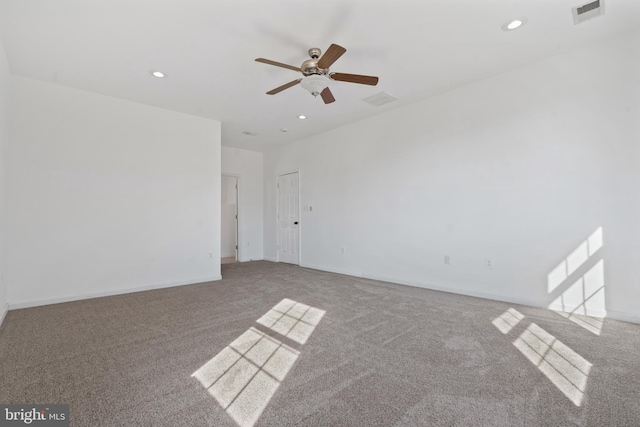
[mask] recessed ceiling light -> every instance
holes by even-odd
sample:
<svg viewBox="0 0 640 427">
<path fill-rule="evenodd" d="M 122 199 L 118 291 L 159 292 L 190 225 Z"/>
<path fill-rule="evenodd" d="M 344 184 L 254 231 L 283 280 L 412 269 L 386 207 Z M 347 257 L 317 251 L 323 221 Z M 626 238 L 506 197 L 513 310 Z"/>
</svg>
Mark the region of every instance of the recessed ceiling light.
<svg viewBox="0 0 640 427">
<path fill-rule="evenodd" d="M 163 73 L 159 71 L 155 70 L 151 70 L 150 73 L 153 76 L 159 78 L 163 78 L 167 76 Z"/>
<path fill-rule="evenodd" d="M 302 120 L 306 119 L 306 116 L 304 115 L 299 115 L 298 118 Z"/>
<path fill-rule="evenodd" d="M 507 25 L 507 29 L 513 30 L 521 26 L 522 25 L 522 21 L 518 20 L 514 20 Z"/>
<path fill-rule="evenodd" d="M 521 27 L 523 25 L 527 22 L 527 18 L 522 17 L 521 18 L 513 19 L 509 21 L 502 25 L 502 30 L 505 31 L 511 31 Z"/>
</svg>

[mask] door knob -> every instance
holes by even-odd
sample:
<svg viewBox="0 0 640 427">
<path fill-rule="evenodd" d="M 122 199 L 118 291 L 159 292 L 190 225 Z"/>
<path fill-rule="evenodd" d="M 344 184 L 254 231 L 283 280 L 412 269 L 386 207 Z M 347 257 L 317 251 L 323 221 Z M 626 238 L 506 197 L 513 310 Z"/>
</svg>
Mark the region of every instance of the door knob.
<svg viewBox="0 0 640 427">
<path fill-rule="evenodd" d="M 298 221 L 296 221 L 295 220 L 294 225 L 298 225 Z"/>
</svg>

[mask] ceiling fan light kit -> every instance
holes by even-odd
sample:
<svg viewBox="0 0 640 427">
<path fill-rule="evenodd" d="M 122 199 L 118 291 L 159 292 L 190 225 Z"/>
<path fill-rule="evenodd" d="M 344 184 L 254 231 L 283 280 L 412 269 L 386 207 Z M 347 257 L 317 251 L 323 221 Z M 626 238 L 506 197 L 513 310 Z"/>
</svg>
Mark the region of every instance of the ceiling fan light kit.
<svg viewBox="0 0 640 427">
<path fill-rule="evenodd" d="M 268 92 L 269 95 L 274 95 L 299 83 L 305 89 L 314 96 L 320 95 L 326 105 L 335 101 L 335 99 L 328 86 L 331 80 L 376 86 L 378 82 L 378 77 L 341 73 L 330 73 L 329 68 L 332 64 L 346 52 L 346 49 L 336 44 L 332 44 L 323 55 L 320 49 L 316 48 L 309 49 L 308 53 L 311 59 L 304 61 L 301 67 L 297 67 L 258 57 L 255 61 L 288 69 L 302 73 L 304 77 L 298 79 L 285 84 Z"/>
</svg>

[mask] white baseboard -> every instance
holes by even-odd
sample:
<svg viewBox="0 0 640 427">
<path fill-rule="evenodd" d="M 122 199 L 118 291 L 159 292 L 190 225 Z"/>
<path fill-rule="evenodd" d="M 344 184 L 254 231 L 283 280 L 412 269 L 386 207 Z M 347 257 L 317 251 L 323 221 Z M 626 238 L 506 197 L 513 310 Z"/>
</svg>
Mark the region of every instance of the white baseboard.
<svg viewBox="0 0 640 427">
<path fill-rule="evenodd" d="M 248 256 L 244 258 L 238 258 L 237 262 L 245 262 L 256 261 L 260 261 L 264 259 L 261 257 L 254 257 L 256 258 L 248 257 Z"/>
<path fill-rule="evenodd" d="M 228 254 L 223 254 L 222 253 L 221 258 L 236 257 L 235 253 L 232 253 Z"/>
<path fill-rule="evenodd" d="M 554 307 L 550 307 L 548 302 L 541 300 L 527 299 L 511 296 L 499 295 L 461 288 L 454 288 L 443 286 L 438 286 L 425 283 L 405 281 L 394 278 L 368 274 L 319 266 L 311 264 L 302 264 L 299 266 L 307 268 L 375 280 L 397 284 L 422 288 L 432 290 L 457 294 L 522 305 L 541 308 L 558 311 L 563 311 Z M 640 316 L 629 313 L 607 310 L 609 311 L 598 313 L 593 313 L 592 316 L 640 324 Z"/>
<path fill-rule="evenodd" d="M 461 288 L 454 288 L 443 286 L 439 286 L 426 283 L 401 280 L 396 278 L 369 274 L 338 269 L 322 267 L 315 265 L 305 264 L 300 266 L 318 270 L 375 280 L 426 289 L 463 295 L 507 302 L 523 305 L 542 307 L 546 308 L 543 301 L 537 301 L 537 303 L 533 301 L 520 298 L 508 297 Z"/>
<path fill-rule="evenodd" d="M 139 292 L 150 290 L 189 285 L 214 281 L 222 280 L 222 275 L 218 275 L 204 278 L 200 278 L 178 282 L 174 282 L 124 289 L 120 290 L 94 293 L 71 296 L 67 297 L 38 300 L 7 304 L 10 310 L 33 307 L 74 301 L 88 299 Z"/>
<path fill-rule="evenodd" d="M 363 278 L 439 291 L 523 305 L 555 310 L 555 307 L 550 307 L 548 303 L 542 300 L 534 300 L 475 291 L 468 289 L 439 286 L 423 283 L 400 280 L 395 278 L 361 273 L 348 270 L 338 269 L 311 264 L 301 263 L 300 267 Z M 0 310 L 0 327 L 9 309 L 10 310 L 95 298 L 138 292 L 149 290 L 167 288 L 221 280 L 222 276 L 218 275 L 207 278 L 203 278 L 180 282 L 176 282 L 97 293 L 67 297 L 7 304 Z M 599 317 L 640 324 L 640 316 L 635 314 L 609 310 L 605 313 L 593 313 Z M 273 262 L 279 262 L 276 258 L 265 257 L 261 260 Z M 261 259 L 252 259 L 253 262 Z"/>
<path fill-rule="evenodd" d="M 9 305 L 10 304 L 6 303 L 0 312 L 0 326 L 1 326 L 7 313 L 9 309 Z"/>
<path fill-rule="evenodd" d="M 361 273 L 355 272 L 347 270 L 337 269 L 327 267 L 319 266 L 313 264 L 301 263 L 300 266 L 301 267 L 313 269 L 323 271 L 340 274 L 356 277 L 360 277 L 361 278 L 366 277 Z M 375 279 L 372 277 L 368 277 L 375 280 L 390 281 L 390 280 L 379 279 Z M 397 281 L 392 283 L 398 283 Z"/>
<path fill-rule="evenodd" d="M 606 318 L 627 322 L 640 324 L 640 315 L 633 314 L 624 312 L 612 311 L 607 311 Z"/>
<path fill-rule="evenodd" d="M 395 283 L 432 290 L 451 293 L 468 296 L 493 300 L 523 305 L 546 308 L 544 301 L 530 300 L 517 297 L 492 294 L 492 293 L 481 292 L 469 289 L 448 287 L 416 282 L 400 281 L 392 278 L 376 276 L 365 275 L 363 277 L 371 279 Z"/>
<path fill-rule="evenodd" d="M 601 310 L 592 310 L 590 309 L 586 315 L 586 316 L 602 318 L 612 318 L 607 311 Z M 557 304 L 550 304 L 547 308 L 554 311 L 567 312 L 564 307 L 560 304 L 559 303 Z"/>
</svg>

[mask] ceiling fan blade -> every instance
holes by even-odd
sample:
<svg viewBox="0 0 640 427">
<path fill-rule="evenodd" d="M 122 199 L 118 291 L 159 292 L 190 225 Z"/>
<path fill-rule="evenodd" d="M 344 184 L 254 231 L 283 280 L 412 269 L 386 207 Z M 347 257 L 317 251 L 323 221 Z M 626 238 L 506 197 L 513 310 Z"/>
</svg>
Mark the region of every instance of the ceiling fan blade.
<svg viewBox="0 0 640 427">
<path fill-rule="evenodd" d="M 300 67 L 297 67 L 270 60 L 262 58 L 258 58 L 254 61 L 285 68 L 295 71 L 301 72 L 301 71 Z"/>
<path fill-rule="evenodd" d="M 335 102 L 335 99 L 332 93 L 329 88 L 330 87 L 326 87 L 320 94 L 325 104 L 327 104 Z"/>
<path fill-rule="evenodd" d="M 334 62 L 346 52 L 346 49 L 340 46 L 335 44 L 331 44 L 331 45 L 319 60 L 317 64 L 318 68 L 325 69 L 329 68 Z"/>
<path fill-rule="evenodd" d="M 378 82 L 378 77 L 352 74 L 340 73 L 330 73 L 329 76 L 332 80 L 369 85 L 375 86 Z"/>
<path fill-rule="evenodd" d="M 266 93 L 269 95 L 273 95 L 298 84 L 299 84 L 302 79 L 300 78 L 283 85 L 272 90 Z"/>
</svg>

